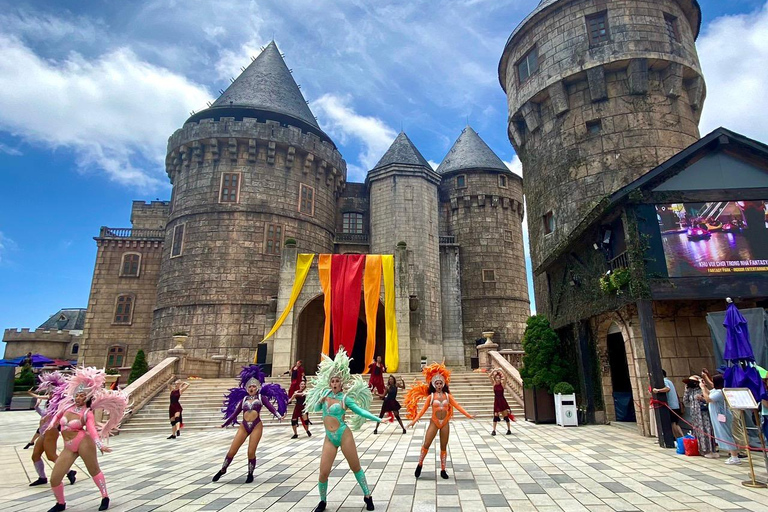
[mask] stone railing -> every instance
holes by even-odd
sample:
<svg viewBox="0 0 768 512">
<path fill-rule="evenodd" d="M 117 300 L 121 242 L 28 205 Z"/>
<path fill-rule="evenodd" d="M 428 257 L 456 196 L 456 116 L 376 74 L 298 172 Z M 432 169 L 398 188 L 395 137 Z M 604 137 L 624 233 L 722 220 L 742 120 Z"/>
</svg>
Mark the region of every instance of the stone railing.
<svg viewBox="0 0 768 512">
<path fill-rule="evenodd" d="M 129 238 L 140 238 L 161 239 L 165 239 L 165 230 L 123 228 L 113 228 L 102 226 L 100 229 L 99 238 L 116 238 L 120 239 Z"/>
<path fill-rule="evenodd" d="M 346 243 L 369 244 L 369 235 L 362 233 L 337 233 L 334 240 L 334 243 Z"/>
<path fill-rule="evenodd" d="M 127 421 L 132 415 L 136 413 L 153 398 L 169 385 L 176 377 L 177 369 L 179 358 L 175 357 L 168 357 L 155 366 L 135 381 L 123 389 L 128 396 L 131 406 L 123 421 Z"/>
<path fill-rule="evenodd" d="M 490 359 L 491 367 L 495 369 L 499 368 L 505 376 L 507 389 L 515 400 L 522 406 L 524 406 L 524 391 L 522 379 L 518 370 L 500 353 L 492 350 L 488 354 Z"/>
<path fill-rule="evenodd" d="M 439 244 L 442 245 L 452 245 L 456 244 L 456 239 L 455 235 L 440 235 L 439 238 Z"/>
<path fill-rule="evenodd" d="M 521 350 L 504 349 L 497 352 L 503 357 L 510 363 L 518 370 L 523 367 L 523 357 L 525 352 Z"/>
</svg>

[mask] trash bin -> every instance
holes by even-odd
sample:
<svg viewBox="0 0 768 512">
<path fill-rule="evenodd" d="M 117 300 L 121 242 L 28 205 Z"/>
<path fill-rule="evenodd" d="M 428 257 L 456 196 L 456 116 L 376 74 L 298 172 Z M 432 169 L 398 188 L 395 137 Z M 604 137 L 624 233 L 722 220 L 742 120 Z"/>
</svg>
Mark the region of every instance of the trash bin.
<svg viewBox="0 0 768 512">
<path fill-rule="evenodd" d="M 578 422 L 576 400 L 575 394 L 570 394 L 566 395 L 560 394 L 555 394 L 555 403 L 556 423 L 561 426 L 578 426 Z"/>
</svg>

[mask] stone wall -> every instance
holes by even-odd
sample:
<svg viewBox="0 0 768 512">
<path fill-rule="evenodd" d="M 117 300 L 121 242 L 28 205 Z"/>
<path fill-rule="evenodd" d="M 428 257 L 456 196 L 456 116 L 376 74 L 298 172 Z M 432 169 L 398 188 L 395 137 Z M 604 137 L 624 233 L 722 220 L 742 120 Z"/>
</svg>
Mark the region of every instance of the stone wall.
<svg viewBox="0 0 768 512">
<path fill-rule="evenodd" d="M 505 188 L 500 186 L 498 172 L 470 170 L 457 172 L 443 178 L 440 187 L 440 199 L 446 213 L 444 233 L 454 236 L 460 252 L 463 337 L 466 365 L 475 354 L 475 341 L 485 331 L 495 331 L 494 341 L 506 349 L 519 349 L 526 321 L 530 313 L 522 233 L 522 221 L 524 213 L 522 179 L 510 173 L 503 173 L 507 184 Z M 465 186 L 457 189 L 455 177 L 460 174 L 465 176 Z M 482 274 L 493 272 L 493 280 Z"/>
<path fill-rule="evenodd" d="M 165 229 L 167 222 L 170 209 L 170 201 L 152 201 L 148 203 L 141 201 L 133 201 L 131 216 L 131 224 L 134 229 L 160 230 Z"/>
<path fill-rule="evenodd" d="M 3 339 L 6 345 L 3 358 L 10 359 L 24 356 L 29 352 L 42 355 L 52 359 L 76 359 L 78 355 L 72 355 L 72 348 L 74 344 L 78 344 L 78 348 L 82 343 L 81 332 L 32 330 L 25 328 L 21 329 L 5 329 Z"/>
<path fill-rule="evenodd" d="M 463 333 L 461 276 L 459 249 L 458 244 L 446 245 L 441 244 L 440 249 L 441 304 L 442 318 L 442 335 L 444 355 L 447 366 L 469 366 L 469 357 L 475 357 L 475 354 L 466 355 Z"/>
<path fill-rule="evenodd" d="M 331 144 L 291 126 L 283 126 L 272 121 L 258 122 L 254 119 L 235 120 L 224 117 L 219 121 L 207 120 L 187 124 L 169 139 L 167 168 L 174 187 L 174 201 L 168 226 L 151 341 L 152 361 L 163 357 L 173 331 L 187 331 L 190 335 L 189 352 L 195 357 L 210 357 L 219 353 L 235 357 L 237 364 L 250 362 L 258 342 L 266 332 L 270 299 L 278 294 L 281 250 L 270 252 L 267 247 L 268 225 L 279 225 L 282 232 L 280 247 L 287 238 L 295 238 L 302 252 L 333 253 L 338 195 L 344 187 L 347 166 Z M 235 202 L 219 202 L 223 173 L 239 173 L 239 193 Z M 313 188 L 314 204 L 311 212 L 300 212 L 300 190 L 302 185 Z M 181 256 L 170 257 L 175 227 L 182 224 L 184 228 L 184 244 Z"/>
<path fill-rule="evenodd" d="M 528 20 L 512 37 L 506 47 L 499 67 L 501 83 L 507 94 L 509 113 L 508 135 L 522 162 L 526 173 L 525 192 L 528 206 L 531 253 L 534 271 L 601 199 L 636 179 L 698 139 L 698 121 L 706 93 L 694 42 L 694 32 L 699 28 L 691 25 L 697 18 L 688 1 L 670 0 L 577 0 L 546 7 Z M 585 17 L 606 10 L 610 40 L 590 47 Z M 534 47 L 538 55 L 538 69 L 521 84 L 516 65 Z M 666 30 L 664 13 L 676 16 L 680 42 L 672 42 Z M 546 304 L 547 292 L 542 279 L 535 279 L 537 304 Z M 543 217 L 551 211 L 555 220 L 555 231 L 546 233 Z"/>
<path fill-rule="evenodd" d="M 97 254 L 79 356 L 78 363 L 102 367 L 106 365 L 109 347 L 116 345 L 125 348 L 123 366 L 131 365 L 139 349 L 147 349 L 157 292 L 157 282 L 164 242 L 158 239 L 112 238 L 96 238 Z M 127 294 L 133 297 L 133 310 L 130 324 L 120 325 L 114 323 L 116 303 L 118 295 Z M 139 277 L 121 276 L 122 257 L 127 253 L 136 253 L 140 255 Z"/>
<path fill-rule="evenodd" d="M 412 345 L 420 348 L 422 355 L 431 360 L 443 360 L 442 335 L 440 269 L 439 248 L 437 174 L 422 167 L 388 166 L 370 172 L 368 176 L 370 204 L 371 254 L 392 254 L 400 241 L 407 242 L 408 271 L 410 294 L 418 296 L 420 308 L 410 315 L 410 321 Z"/>
</svg>

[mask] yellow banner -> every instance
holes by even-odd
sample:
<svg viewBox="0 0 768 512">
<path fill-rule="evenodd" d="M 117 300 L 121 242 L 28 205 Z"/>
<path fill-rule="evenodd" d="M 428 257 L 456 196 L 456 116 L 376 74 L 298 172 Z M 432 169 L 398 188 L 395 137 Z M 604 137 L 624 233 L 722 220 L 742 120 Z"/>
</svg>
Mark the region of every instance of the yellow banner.
<svg viewBox="0 0 768 512">
<path fill-rule="evenodd" d="M 325 319 L 322 349 L 322 354 L 329 355 L 330 334 L 331 324 L 331 288 L 330 284 L 331 268 L 331 264 L 332 254 L 320 254 L 318 260 L 319 279 L 324 296 L 324 305 Z"/>
<path fill-rule="evenodd" d="M 364 297 L 367 329 L 367 333 L 364 368 L 363 373 L 365 374 L 369 372 L 368 366 L 374 358 L 376 339 L 377 315 L 379 300 L 382 268 L 380 255 L 367 255 L 365 260 L 364 283 Z"/>
<path fill-rule="evenodd" d="M 383 272 L 385 291 L 385 313 L 386 335 L 385 363 L 389 373 L 393 373 L 398 371 L 399 359 L 398 336 L 395 312 L 394 262 L 393 255 L 382 255 L 381 258 L 383 268 Z"/>
<path fill-rule="evenodd" d="M 292 309 L 302 289 L 312 263 L 315 254 L 299 254 L 297 258 L 296 271 L 292 290 L 288 305 L 277 320 L 273 327 L 261 342 L 263 343 L 275 333 L 283 323 Z"/>
</svg>

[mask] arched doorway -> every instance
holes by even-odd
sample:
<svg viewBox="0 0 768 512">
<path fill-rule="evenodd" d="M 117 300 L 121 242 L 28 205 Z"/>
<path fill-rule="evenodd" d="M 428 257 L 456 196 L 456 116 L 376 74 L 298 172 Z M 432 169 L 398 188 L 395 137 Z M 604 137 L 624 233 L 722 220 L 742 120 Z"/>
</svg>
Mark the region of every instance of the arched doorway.
<svg viewBox="0 0 768 512">
<path fill-rule="evenodd" d="M 624 338 L 620 330 L 614 323 L 609 329 L 607 337 L 607 349 L 611 375 L 612 391 L 616 416 L 616 421 L 632 422 L 636 421 L 636 417 L 631 383 Z"/>
<path fill-rule="evenodd" d="M 302 361 L 307 375 L 314 375 L 321 358 L 322 343 L 325 318 L 323 294 L 308 302 L 299 316 L 297 332 L 297 359 Z M 367 336 L 367 328 L 364 302 L 361 298 L 355 344 L 351 356 L 353 360 L 351 366 L 352 373 L 361 373 L 370 362 L 365 360 L 365 347 Z M 384 305 L 379 301 L 376 320 L 376 338 L 375 355 L 381 355 L 385 365 L 385 345 L 386 333 L 385 328 Z M 331 335 L 331 352 L 335 353 L 333 339 Z"/>
</svg>

